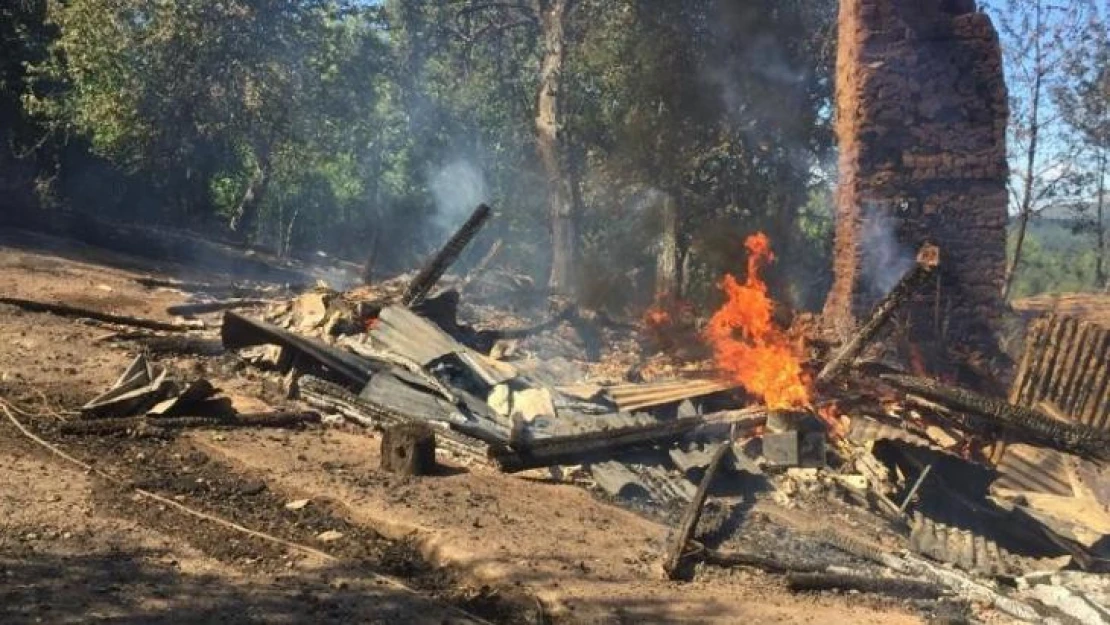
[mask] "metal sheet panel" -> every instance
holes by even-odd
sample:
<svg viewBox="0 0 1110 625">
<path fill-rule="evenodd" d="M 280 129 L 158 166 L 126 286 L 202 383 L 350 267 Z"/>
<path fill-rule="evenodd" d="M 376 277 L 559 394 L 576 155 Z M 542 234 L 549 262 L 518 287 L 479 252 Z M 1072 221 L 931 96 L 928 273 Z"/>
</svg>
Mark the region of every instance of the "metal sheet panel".
<svg viewBox="0 0 1110 625">
<path fill-rule="evenodd" d="M 677 402 L 735 388 L 735 383 L 714 379 L 704 379 L 694 378 L 662 381 L 640 384 L 627 384 L 605 387 L 605 393 L 609 399 L 622 410 L 633 411 Z"/>
<path fill-rule="evenodd" d="M 1016 376 L 1011 388 L 1009 399 L 1014 404 L 1041 409 L 1062 419 L 1104 430 L 1110 429 L 1110 330 L 1096 323 L 1067 316 L 1048 315 L 1036 319 L 1030 326 Z M 1006 446 L 996 465 L 1000 475 L 992 487 L 1012 491 L 1071 496 L 1075 494 L 1066 454 L 1047 449 L 1015 444 Z"/>
</svg>

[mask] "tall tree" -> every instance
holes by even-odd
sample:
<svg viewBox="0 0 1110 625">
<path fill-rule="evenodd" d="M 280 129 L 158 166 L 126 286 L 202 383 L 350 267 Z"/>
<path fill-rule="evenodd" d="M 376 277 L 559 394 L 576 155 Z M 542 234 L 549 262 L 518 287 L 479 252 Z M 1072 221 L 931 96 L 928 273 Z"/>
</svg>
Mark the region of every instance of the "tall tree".
<svg viewBox="0 0 1110 625">
<path fill-rule="evenodd" d="M 45 170 L 46 160 L 35 153 L 40 145 L 40 132 L 24 109 L 21 101 L 27 88 L 27 66 L 39 62 L 44 57 L 53 32 L 45 23 L 46 0 L 17 0 L 0 6 L 0 191 L 3 197 L 3 203 L 25 205 L 33 202 L 33 179 L 41 168 Z"/>
<path fill-rule="evenodd" d="M 327 128 L 343 122 L 331 115 L 339 64 L 335 51 L 341 50 L 345 12 L 355 8 L 330 0 L 231 0 L 217 3 L 198 0 L 163 2 L 155 0 L 50 0 L 49 17 L 62 33 L 53 47 L 51 60 L 35 70 L 39 81 L 68 84 L 68 89 L 32 95 L 30 107 L 58 130 L 88 136 L 95 151 L 127 170 L 146 172 L 161 182 L 166 196 L 179 198 L 176 215 L 202 214 L 212 210 L 211 183 L 224 172 L 236 180 L 234 197 L 223 208 L 232 228 L 246 237 L 254 235 L 259 212 L 271 187 L 275 166 L 288 152 L 304 149 L 314 140 L 337 133 Z"/>
<path fill-rule="evenodd" d="M 537 150 L 546 175 L 552 246 L 552 258 L 548 284 L 550 291 L 557 294 L 569 294 L 573 292 L 576 267 L 578 236 L 577 222 L 580 204 L 578 180 L 571 162 L 571 151 L 567 141 L 565 111 L 567 106 L 564 79 L 567 51 L 567 23 L 576 4 L 575 0 L 537 0 L 542 47 L 535 115 Z"/>
<path fill-rule="evenodd" d="M 1016 243 L 1007 267 L 1003 295 L 1008 296 L 1021 260 L 1029 221 L 1038 213 L 1070 193 L 1076 177 L 1074 148 L 1062 140 L 1064 125 L 1060 114 L 1051 104 L 1051 94 L 1067 80 L 1065 70 L 1067 57 L 1081 34 L 1092 7 L 1089 0 L 1075 0 L 1064 4 L 1050 0 L 999 0 L 993 8 L 1002 40 L 1010 98 L 1010 118 L 1008 145 L 1012 174 L 1010 184 L 1011 212 L 1017 215 Z"/>
<path fill-rule="evenodd" d="M 1110 36 L 1107 23 L 1094 14 L 1087 25 L 1085 35 L 1076 47 L 1071 49 L 1066 64 L 1067 80 L 1055 90 L 1057 107 L 1083 149 L 1080 155 L 1081 166 L 1085 166 L 1086 192 L 1077 204 L 1080 208 L 1079 231 L 1091 234 L 1095 241 L 1096 256 L 1095 278 L 1097 288 L 1110 288 L 1106 265 L 1108 237 L 1106 215 L 1108 172 L 1110 165 Z M 1093 205 L 1093 211 L 1087 209 Z"/>
</svg>

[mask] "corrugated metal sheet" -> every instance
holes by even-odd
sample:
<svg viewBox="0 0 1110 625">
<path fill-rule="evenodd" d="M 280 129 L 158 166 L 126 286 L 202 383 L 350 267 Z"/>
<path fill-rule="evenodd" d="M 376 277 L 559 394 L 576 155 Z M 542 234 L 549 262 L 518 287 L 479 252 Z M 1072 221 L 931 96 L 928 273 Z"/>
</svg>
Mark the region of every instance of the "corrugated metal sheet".
<svg viewBox="0 0 1110 625">
<path fill-rule="evenodd" d="M 1023 560 L 1013 556 L 998 546 L 996 542 L 977 533 L 936 522 L 919 514 L 915 514 L 912 521 L 910 540 L 910 545 L 913 550 L 936 560 L 953 564 L 965 570 L 994 575 L 1008 574 L 1022 571 Z"/>
<path fill-rule="evenodd" d="M 432 322 L 417 315 L 405 307 L 391 306 L 382 310 L 377 323 L 370 333 L 370 339 L 375 347 L 403 356 L 424 366 L 446 356 L 453 354 L 485 382 L 492 386 L 516 377 L 517 373 L 511 365 L 493 360 L 459 343 Z"/>
<path fill-rule="evenodd" d="M 605 388 L 605 395 L 622 410 L 633 411 L 681 401 L 735 388 L 735 383 L 714 379 L 698 379 L 683 379 L 637 384 L 614 385 Z"/>
<path fill-rule="evenodd" d="M 998 466 L 1000 476 L 992 485 L 992 489 L 1003 489 L 1022 492 L 1031 492 L 1070 497 L 1075 494 L 1066 455 L 1055 450 L 1019 444 L 1008 445 L 1002 461 Z"/>
<path fill-rule="evenodd" d="M 376 347 L 404 356 L 424 366 L 437 359 L 463 348 L 463 346 L 434 324 L 403 307 L 391 306 L 382 310 L 378 318 L 378 322 L 370 332 L 370 337 Z"/>
<path fill-rule="evenodd" d="M 945 450 L 935 445 L 929 440 L 901 428 L 884 423 L 875 419 L 864 417 L 852 417 L 847 437 L 851 441 L 862 444 L 870 441 L 885 440 L 899 440 L 918 447 L 923 447 L 939 451 Z"/>
<path fill-rule="evenodd" d="M 1105 430 L 1110 429 L 1110 330 L 1097 324 L 1065 316 L 1049 315 L 1037 319 L 1031 324 L 1017 374 L 1010 391 L 1009 401 L 1014 404 L 1037 408 L 1050 408 L 1058 417 Z M 1064 496 L 1074 496 L 1074 489 L 1066 455 L 1052 450 L 1023 445 L 1006 445 L 998 456 L 997 468 L 1000 474 L 993 487 L 1012 491 L 1042 493 Z"/>
<path fill-rule="evenodd" d="M 1052 315 L 1035 320 L 1026 341 L 1026 346 L 1010 396 L 1011 403 L 1032 407 L 1041 402 L 1048 402 L 1071 420 L 1102 429 L 1110 429 L 1110 328 L 1072 318 Z"/>
</svg>

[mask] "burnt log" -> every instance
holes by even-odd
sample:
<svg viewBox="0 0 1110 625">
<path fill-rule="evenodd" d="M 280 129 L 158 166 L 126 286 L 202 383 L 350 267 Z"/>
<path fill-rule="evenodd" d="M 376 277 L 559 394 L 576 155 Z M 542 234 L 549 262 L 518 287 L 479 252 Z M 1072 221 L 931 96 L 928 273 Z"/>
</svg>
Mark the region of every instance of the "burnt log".
<svg viewBox="0 0 1110 625">
<path fill-rule="evenodd" d="M 0 297 L 0 304 L 16 307 L 29 312 L 51 314 L 64 317 L 75 318 L 85 318 L 110 324 L 171 332 L 185 332 L 197 329 L 195 326 L 113 314 L 60 304 L 55 304 L 17 298 L 5 297 Z"/>
<path fill-rule="evenodd" d="M 179 334 L 163 335 L 137 331 L 135 332 L 115 333 L 99 338 L 94 342 L 121 342 L 128 341 L 138 343 L 148 354 L 167 354 L 213 356 L 224 353 L 225 349 L 219 340 Z"/>
<path fill-rule="evenodd" d="M 429 260 L 408 285 L 402 297 L 401 304 L 410 307 L 422 302 L 450 266 L 455 262 L 466 247 L 477 234 L 491 215 L 491 209 L 482 203 L 439 251 Z"/>
<path fill-rule="evenodd" d="M 420 476 L 433 474 L 436 467 L 435 451 L 436 447 L 436 434 L 427 424 L 407 423 L 385 429 L 381 442 L 380 459 L 380 468 L 385 471 L 405 475 Z"/>
<path fill-rule="evenodd" d="M 820 371 L 816 379 L 817 383 L 829 383 L 848 370 L 867 346 L 891 319 L 893 315 L 934 274 L 939 261 L 939 251 L 934 245 L 926 244 L 918 253 L 916 265 L 904 275 L 887 296 L 878 303 L 871 313 L 868 320 Z"/>
<path fill-rule="evenodd" d="M 1086 457 L 1101 459 L 1110 458 L 1110 433 L 1086 425 L 1058 420 L 1036 409 L 1010 404 L 1004 400 L 979 394 L 962 388 L 949 386 L 935 380 L 905 375 L 883 374 L 881 379 L 904 391 L 920 395 L 958 411 L 967 411 L 986 418 L 992 425 L 1009 433 L 1014 439 L 1045 446 Z"/>
<path fill-rule="evenodd" d="M 177 305 L 171 306 L 166 309 L 167 314 L 178 316 L 188 316 L 245 308 L 264 306 L 270 303 L 269 301 L 256 299 L 232 299 L 217 301 Z"/>
<path fill-rule="evenodd" d="M 895 578 L 861 574 L 823 573 L 792 573 L 787 576 L 787 586 L 793 592 L 812 592 L 828 590 L 852 590 L 875 594 L 881 594 L 906 598 L 935 599 L 945 595 L 944 588 L 935 583 L 906 578 Z"/>
<path fill-rule="evenodd" d="M 663 569 L 667 578 L 673 580 L 679 577 L 684 557 L 688 553 L 687 548 L 689 543 L 692 539 L 697 526 L 712 483 L 725 455 L 731 448 L 731 443 L 724 443 L 717 448 L 700 482 L 695 494 L 685 511 L 680 524 L 666 552 L 663 564 Z"/>
<path fill-rule="evenodd" d="M 232 416 L 194 416 L 152 417 L 148 416 L 113 418 L 66 422 L 59 427 L 59 433 L 71 435 L 95 435 L 140 434 L 151 431 L 162 434 L 175 430 L 199 428 L 238 428 L 249 427 L 294 428 L 309 423 L 317 423 L 321 420 L 319 414 L 314 412 L 269 412 L 265 413 L 245 413 Z"/>
</svg>

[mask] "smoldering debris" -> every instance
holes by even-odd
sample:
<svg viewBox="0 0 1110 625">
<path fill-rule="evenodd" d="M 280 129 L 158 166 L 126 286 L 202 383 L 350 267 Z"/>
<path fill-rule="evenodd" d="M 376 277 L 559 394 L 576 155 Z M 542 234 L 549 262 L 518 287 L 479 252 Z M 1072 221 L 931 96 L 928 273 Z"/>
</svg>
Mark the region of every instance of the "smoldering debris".
<svg viewBox="0 0 1110 625">
<path fill-rule="evenodd" d="M 207 340 L 218 322 L 222 344 L 288 393 L 287 403 L 266 414 L 233 410 L 206 380 L 178 381 L 151 359 L 139 358 L 108 392 L 88 403 L 83 417 L 60 426 L 65 435 L 172 436 L 186 428 L 339 427 L 383 432 L 383 469 L 413 476 L 435 474 L 440 464 L 584 484 L 600 497 L 671 524 L 676 529 L 658 557 L 667 579 L 690 579 L 722 567 L 756 569 L 778 576 L 792 592 L 858 592 L 886 595 L 930 605 L 971 602 L 1028 622 L 1089 609 L 1107 590 L 1091 581 L 1106 570 L 1110 513 L 1092 494 L 1104 490 L 1110 384 L 1109 331 L 1087 322 L 1049 317 L 1034 323 L 1009 398 L 913 372 L 911 363 L 868 361 L 867 354 L 887 342 L 903 340 L 898 324 L 889 322 L 943 261 L 943 251 L 928 246 L 856 333 L 840 346 L 796 352 L 810 399 L 803 404 L 773 408 L 707 361 L 681 362 L 666 353 L 646 358 L 638 328 L 615 323 L 565 302 L 537 324 L 485 303 L 503 297 L 486 289 L 514 289 L 515 282 L 496 280 L 461 297 L 456 287 L 478 283 L 484 277 L 452 275 L 452 263 L 472 238 L 458 235 L 420 271 L 338 293 L 318 285 L 284 297 L 272 294 L 250 314 L 213 309 L 196 313 L 205 322 L 186 334 Z M 588 340 L 602 347 L 601 359 L 589 358 Z"/>
</svg>

